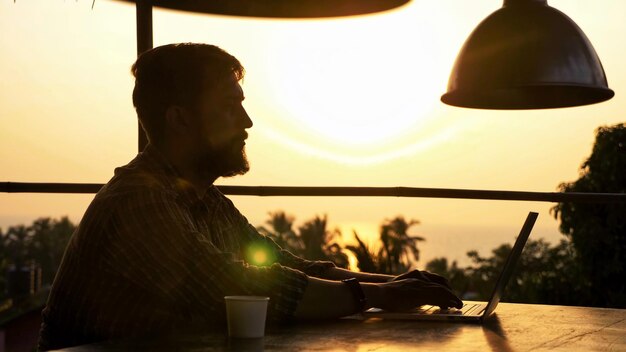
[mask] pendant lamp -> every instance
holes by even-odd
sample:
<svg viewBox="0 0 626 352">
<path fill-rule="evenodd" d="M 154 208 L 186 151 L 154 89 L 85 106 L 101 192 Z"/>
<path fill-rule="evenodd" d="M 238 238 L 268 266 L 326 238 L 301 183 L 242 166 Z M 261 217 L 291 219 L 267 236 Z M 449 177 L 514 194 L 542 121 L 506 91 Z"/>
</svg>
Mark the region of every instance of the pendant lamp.
<svg viewBox="0 0 626 352">
<path fill-rule="evenodd" d="M 604 70 L 594 49 L 582 30 L 565 14 L 548 5 L 546 0 L 504 0 L 503 7 L 484 19 L 469 36 L 458 55 L 449 79 L 448 90 L 440 99 L 446 104 L 461 107 L 487 109 L 541 109 L 577 106 L 602 102 L 613 97 L 614 93 L 608 86 Z"/>
<path fill-rule="evenodd" d="M 211 14 L 252 17 L 279 18 L 317 18 L 347 16 L 375 13 L 392 9 L 407 3 L 411 0 L 124 0 L 132 2 L 143 2 L 150 5 L 169 9 Z"/>
</svg>

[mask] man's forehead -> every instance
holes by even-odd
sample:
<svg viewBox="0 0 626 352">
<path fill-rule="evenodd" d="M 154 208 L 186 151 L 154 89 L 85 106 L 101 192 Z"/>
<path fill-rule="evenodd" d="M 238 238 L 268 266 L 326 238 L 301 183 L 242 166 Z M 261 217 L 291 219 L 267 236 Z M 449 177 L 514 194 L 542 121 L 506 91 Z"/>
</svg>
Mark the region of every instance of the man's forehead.
<svg viewBox="0 0 626 352">
<path fill-rule="evenodd" d="M 243 100 L 244 97 L 243 90 L 240 84 L 236 79 L 237 78 L 232 77 L 232 78 L 226 80 L 223 87 L 224 94 L 226 97 L 233 98 L 239 98 Z"/>
<path fill-rule="evenodd" d="M 235 99 L 244 100 L 244 95 L 243 90 L 239 82 L 233 74 L 232 76 L 218 80 L 218 81 L 213 83 L 212 86 L 211 92 L 215 97 L 225 99 Z"/>
</svg>

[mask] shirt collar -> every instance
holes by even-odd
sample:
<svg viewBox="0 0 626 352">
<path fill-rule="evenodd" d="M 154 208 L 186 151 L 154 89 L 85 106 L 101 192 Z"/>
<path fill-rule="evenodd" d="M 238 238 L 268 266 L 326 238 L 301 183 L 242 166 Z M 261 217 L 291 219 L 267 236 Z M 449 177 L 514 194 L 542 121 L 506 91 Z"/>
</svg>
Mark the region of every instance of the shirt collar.
<svg viewBox="0 0 626 352">
<path fill-rule="evenodd" d="M 139 158 L 144 160 L 152 169 L 152 171 L 161 176 L 168 187 L 176 193 L 178 197 L 192 204 L 196 203 L 199 201 L 209 202 L 215 198 L 213 196 L 217 190 L 215 186 L 211 185 L 207 190 L 203 198 L 200 197 L 191 183 L 182 177 L 180 173 L 170 161 L 152 144 L 148 144 L 143 151 L 140 153 Z"/>
</svg>

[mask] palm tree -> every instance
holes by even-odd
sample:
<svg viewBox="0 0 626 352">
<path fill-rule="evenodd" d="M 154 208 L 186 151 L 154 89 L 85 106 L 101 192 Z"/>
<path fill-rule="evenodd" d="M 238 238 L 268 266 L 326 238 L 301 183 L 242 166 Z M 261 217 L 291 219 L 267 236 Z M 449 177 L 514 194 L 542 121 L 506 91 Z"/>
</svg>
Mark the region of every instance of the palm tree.
<svg viewBox="0 0 626 352">
<path fill-rule="evenodd" d="M 307 258 L 316 260 L 325 259 L 325 254 L 323 248 L 330 238 L 326 237 L 335 237 L 327 229 L 327 214 L 322 217 L 316 215 L 313 219 L 308 221 L 299 227 L 299 236 L 304 246 L 303 256 Z"/>
<path fill-rule="evenodd" d="M 268 227 L 261 226 L 257 228 L 258 231 L 274 240 L 282 248 L 294 253 L 298 253 L 303 249 L 300 241 L 293 229 L 294 217 L 285 213 L 284 211 L 277 211 L 275 212 L 269 212 L 268 214 L 270 218 L 265 223 Z"/>
<path fill-rule="evenodd" d="M 415 262 L 419 261 L 419 250 L 417 246 L 417 242 L 426 240 L 422 237 L 416 236 L 411 236 L 407 233 L 409 228 L 419 224 L 419 221 L 412 219 L 408 221 L 402 216 L 398 216 L 392 219 L 386 219 L 381 226 L 380 240 L 382 241 L 381 256 L 383 259 L 384 271 L 389 273 L 398 274 L 405 272 L 411 267 L 412 257 Z"/>
<path fill-rule="evenodd" d="M 382 272 L 380 263 L 379 258 L 359 237 L 356 231 L 354 229 L 353 232 L 354 236 L 359 246 L 347 245 L 346 248 L 354 254 L 357 260 L 357 266 L 361 272 L 381 273 Z"/>
<path fill-rule="evenodd" d="M 328 223 L 327 216 L 325 213 L 323 217 L 316 215 L 313 219 L 306 222 L 299 228 L 299 237 L 303 245 L 303 249 L 302 254 L 305 258 L 315 260 L 332 260 L 337 266 L 344 267 L 348 267 L 348 259 L 346 254 L 341 251 L 341 247 L 335 242 L 333 242 L 334 239 L 341 236 L 339 229 L 328 230 Z"/>
</svg>

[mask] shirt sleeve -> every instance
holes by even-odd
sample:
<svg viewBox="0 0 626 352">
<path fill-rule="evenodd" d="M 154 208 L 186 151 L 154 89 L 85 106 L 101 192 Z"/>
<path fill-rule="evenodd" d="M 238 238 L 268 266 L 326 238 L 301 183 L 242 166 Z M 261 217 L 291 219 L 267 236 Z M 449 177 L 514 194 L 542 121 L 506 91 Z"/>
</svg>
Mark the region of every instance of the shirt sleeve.
<svg viewBox="0 0 626 352">
<path fill-rule="evenodd" d="M 275 241 L 268 237 L 259 233 L 254 226 L 249 223 L 246 217 L 241 214 L 236 208 L 230 199 L 222 195 L 222 198 L 229 211 L 234 217 L 240 232 L 246 239 L 247 243 L 255 243 L 272 253 L 271 257 L 275 258 L 276 263 L 301 271 L 311 276 L 319 277 L 323 277 L 323 273 L 328 269 L 336 266 L 332 261 L 324 261 L 308 260 L 295 255 L 279 246 Z M 245 253 L 241 256 L 245 258 Z"/>
<path fill-rule="evenodd" d="M 241 224 L 242 228 L 242 232 L 246 233 L 251 242 L 259 243 L 272 252 L 277 263 L 303 272 L 310 276 L 319 277 L 323 277 L 323 273 L 328 269 L 336 266 L 332 261 L 318 261 L 308 260 L 295 255 L 289 251 L 282 248 L 274 241 L 270 238 L 259 233 L 254 226 L 248 223 L 244 216 L 245 223 Z"/>
<path fill-rule="evenodd" d="M 115 273 L 154 295 L 191 320 L 196 317 L 211 321 L 224 314 L 224 295 L 258 295 L 270 297 L 268 318 L 275 321 L 291 320 L 308 282 L 307 276 L 302 272 L 277 263 L 267 267 L 255 267 L 233 259 L 231 254 L 223 252 L 194 229 L 186 211 L 173 200 L 173 196 L 163 192 L 149 191 L 136 195 L 126 196 L 119 200 L 110 220 L 114 229 L 111 233 L 109 253 L 107 266 Z"/>
</svg>

